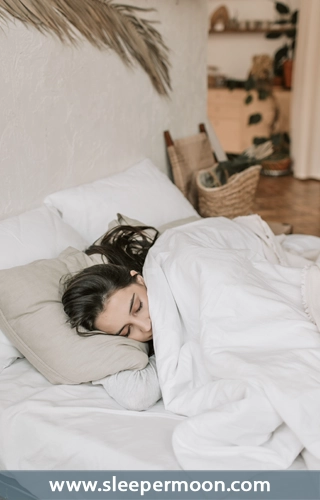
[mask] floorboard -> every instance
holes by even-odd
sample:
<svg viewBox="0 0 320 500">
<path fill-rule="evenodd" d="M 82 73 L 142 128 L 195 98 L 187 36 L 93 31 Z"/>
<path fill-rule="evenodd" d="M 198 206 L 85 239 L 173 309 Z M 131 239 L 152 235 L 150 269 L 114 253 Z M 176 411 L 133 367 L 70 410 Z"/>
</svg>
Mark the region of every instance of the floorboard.
<svg viewBox="0 0 320 500">
<path fill-rule="evenodd" d="M 269 177 L 261 175 L 257 190 L 254 211 L 267 221 L 276 221 L 289 223 L 293 225 L 293 232 L 297 234 L 308 234 L 320 236 L 320 181 L 314 180 L 300 180 L 296 179 L 292 176 L 274 177 Z"/>
</svg>

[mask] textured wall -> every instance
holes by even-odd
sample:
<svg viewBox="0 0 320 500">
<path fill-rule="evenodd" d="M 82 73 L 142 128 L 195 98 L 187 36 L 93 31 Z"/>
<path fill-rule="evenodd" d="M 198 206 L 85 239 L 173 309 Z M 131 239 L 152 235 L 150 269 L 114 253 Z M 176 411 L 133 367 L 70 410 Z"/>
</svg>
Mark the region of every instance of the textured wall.
<svg viewBox="0 0 320 500">
<path fill-rule="evenodd" d="M 195 133 L 197 124 L 206 119 L 206 80 L 207 0 L 134 0 L 126 3 L 146 7 L 154 7 L 158 10 L 149 16 L 160 20 L 158 27 L 171 51 L 170 57 L 172 65 L 171 73 L 173 89 L 170 99 L 160 97 L 154 90 L 147 75 L 138 67 L 133 70 L 128 69 L 115 54 L 108 51 L 100 52 L 84 41 L 77 48 L 63 45 L 51 36 L 45 36 L 16 22 L 8 24 L 0 34 L 1 45 L 0 58 L 1 69 L 0 92 L 0 137 L 1 145 L 0 168 L 1 175 L 0 200 L 0 218 L 15 214 L 40 204 L 45 195 L 54 191 L 100 178 L 118 170 L 122 170 L 146 156 L 150 157 L 162 171 L 168 170 L 162 132 L 169 127 L 173 136 L 178 137 Z"/>
</svg>

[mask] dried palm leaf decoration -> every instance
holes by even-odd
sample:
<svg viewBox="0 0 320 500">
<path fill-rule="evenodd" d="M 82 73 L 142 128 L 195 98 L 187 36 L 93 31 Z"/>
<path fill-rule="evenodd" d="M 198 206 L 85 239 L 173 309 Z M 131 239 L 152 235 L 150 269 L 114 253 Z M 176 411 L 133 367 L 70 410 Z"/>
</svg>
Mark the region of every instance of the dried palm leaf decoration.
<svg viewBox="0 0 320 500">
<path fill-rule="evenodd" d="M 142 8 L 115 3 L 111 0 L 0 0 L 0 16 L 3 20 L 15 18 L 27 25 L 31 25 L 43 33 L 49 32 L 53 33 L 63 42 L 70 42 L 75 44 L 82 35 L 92 44 L 99 49 L 109 48 L 116 51 L 126 65 L 132 66 L 132 59 L 136 60 L 148 74 L 157 92 L 162 95 L 168 95 L 168 91 L 171 89 L 169 71 L 168 48 L 165 44 L 161 35 L 153 26 L 154 22 L 138 17 L 137 12 L 148 12 L 155 9 Z"/>
</svg>

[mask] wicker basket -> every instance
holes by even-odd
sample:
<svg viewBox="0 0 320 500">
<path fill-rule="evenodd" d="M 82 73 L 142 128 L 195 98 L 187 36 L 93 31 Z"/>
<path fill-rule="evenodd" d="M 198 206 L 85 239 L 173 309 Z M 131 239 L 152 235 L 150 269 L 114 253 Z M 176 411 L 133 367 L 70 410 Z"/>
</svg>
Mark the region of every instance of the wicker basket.
<svg viewBox="0 0 320 500">
<path fill-rule="evenodd" d="M 251 213 L 252 207 L 261 169 L 260 165 L 250 167 L 242 172 L 231 177 L 228 182 L 220 187 L 208 188 L 201 184 L 201 174 L 211 169 L 205 169 L 199 172 L 197 176 L 198 208 L 200 215 L 204 217 L 217 216 L 223 216 L 231 218 L 241 215 L 247 215 Z"/>
</svg>

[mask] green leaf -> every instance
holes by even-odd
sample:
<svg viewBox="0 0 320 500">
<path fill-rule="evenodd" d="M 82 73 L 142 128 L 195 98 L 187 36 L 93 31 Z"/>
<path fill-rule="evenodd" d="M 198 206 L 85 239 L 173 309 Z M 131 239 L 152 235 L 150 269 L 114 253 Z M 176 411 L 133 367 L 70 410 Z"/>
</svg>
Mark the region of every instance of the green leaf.
<svg viewBox="0 0 320 500">
<path fill-rule="evenodd" d="M 277 65 L 274 65 L 274 76 L 281 77 L 283 77 L 283 65 L 279 65 L 281 64 Z"/>
<path fill-rule="evenodd" d="M 254 137 L 253 140 L 253 144 L 255 145 L 259 145 L 264 143 L 268 141 L 270 139 L 267 137 Z"/>
<path fill-rule="evenodd" d="M 235 89 L 236 87 L 236 81 L 234 80 L 228 80 L 227 85 L 227 86 L 231 91 Z"/>
<path fill-rule="evenodd" d="M 270 31 L 270 32 L 266 34 L 266 38 L 269 39 L 275 39 L 280 38 L 283 34 L 283 33 L 279 31 L 280 32 L 274 31 Z"/>
<path fill-rule="evenodd" d="M 274 146 L 279 146 L 281 143 L 283 136 L 281 133 L 279 133 L 271 135 L 271 139 Z"/>
<path fill-rule="evenodd" d="M 257 91 L 258 97 L 258 99 L 261 100 L 266 100 L 268 96 L 268 94 L 264 89 L 260 89 Z"/>
<path fill-rule="evenodd" d="M 269 94 L 269 92 L 264 89 L 259 89 L 258 92 L 258 99 L 261 100 L 266 100 L 268 98 Z"/>
<path fill-rule="evenodd" d="M 281 14 L 289 14 L 290 12 L 290 11 L 289 7 L 285 4 L 281 2 L 276 2 L 275 7 L 277 11 Z"/>
<path fill-rule="evenodd" d="M 253 90 L 251 89 L 255 88 L 255 81 L 251 76 L 245 81 L 244 86 L 245 90 L 248 91 Z"/>
<path fill-rule="evenodd" d="M 252 102 L 253 98 L 252 94 L 248 94 L 244 102 L 248 105 L 249 104 Z"/>
<path fill-rule="evenodd" d="M 284 137 L 284 141 L 288 144 L 290 144 L 291 140 L 290 142 L 290 137 L 288 133 L 286 132 L 284 132 L 283 137 Z"/>
<path fill-rule="evenodd" d="M 297 9 L 296 11 L 294 11 L 291 17 L 291 23 L 295 25 L 297 24 L 299 16 L 299 13 Z"/>
<path fill-rule="evenodd" d="M 283 64 L 284 60 L 288 59 L 289 53 L 289 47 L 290 46 L 286 45 L 285 46 L 281 48 L 275 53 L 274 58 L 273 67 L 274 65 L 274 74 L 277 76 L 282 76 L 283 72 Z"/>
<path fill-rule="evenodd" d="M 256 113 L 249 116 L 248 124 L 250 125 L 259 123 L 262 119 L 262 115 L 260 113 Z"/>
<path fill-rule="evenodd" d="M 274 56 L 277 61 L 279 61 L 284 58 L 287 58 L 288 56 L 288 54 L 289 48 L 287 44 L 281 48 L 276 52 Z"/>
<path fill-rule="evenodd" d="M 289 38 L 295 38 L 296 34 L 296 29 L 291 29 L 293 30 L 287 30 L 286 32 L 286 36 Z"/>
</svg>

